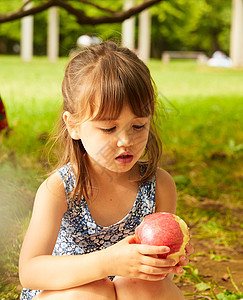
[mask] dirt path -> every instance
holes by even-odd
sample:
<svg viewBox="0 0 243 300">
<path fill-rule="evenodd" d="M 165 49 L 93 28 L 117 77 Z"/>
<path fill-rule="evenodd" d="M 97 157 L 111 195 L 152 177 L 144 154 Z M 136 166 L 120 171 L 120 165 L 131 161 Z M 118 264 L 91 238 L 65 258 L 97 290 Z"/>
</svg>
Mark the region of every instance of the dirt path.
<svg viewBox="0 0 243 300">
<path fill-rule="evenodd" d="M 237 292 L 230 278 L 228 271 L 229 269 L 234 281 L 240 290 L 241 290 L 243 278 L 243 251 L 239 249 L 235 249 L 230 247 L 226 248 L 225 246 L 216 246 L 212 241 L 208 240 L 202 240 L 192 237 L 192 243 L 195 249 L 195 255 L 192 255 L 190 263 L 194 270 L 198 268 L 198 273 L 201 277 L 204 282 L 214 282 L 224 290 L 227 289 L 231 291 Z M 200 293 L 196 288 L 192 281 L 182 277 L 178 280 L 178 284 L 181 288 L 184 293 Z M 210 253 L 213 248 L 217 255 L 228 258 L 218 261 L 210 259 Z M 221 289 L 215 288 L 215 292 L 219 293 Z M 191 296 L 188 296 L 187 299 L 195 299 Z M 196 253 L 200 253 L 200 255 L 196 255 Z"/>
</svg>

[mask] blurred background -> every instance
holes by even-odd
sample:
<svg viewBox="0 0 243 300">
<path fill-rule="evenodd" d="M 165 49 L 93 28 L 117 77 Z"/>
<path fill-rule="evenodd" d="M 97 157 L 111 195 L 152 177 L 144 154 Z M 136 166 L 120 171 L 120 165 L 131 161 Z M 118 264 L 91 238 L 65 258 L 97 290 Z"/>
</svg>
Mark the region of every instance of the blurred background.
<svg viewBox="0 0 243 300">
<path fill-rule="evenodd" d="M 160 59 L 162 51 L 169 50 L 191 50 L 204 51 L 208 56 L 212 56 L 215 51 L 220 50 L 229 55 L 230 47 L 230 37 L 232 0 L 199 0 L 195 1 L 191 0 L 186 1 L 176 0 L 170 1 L 163 1 L 153 6 L 150 10 L 151 24 L 151 57 Z M 76 42 L 79 36 L 86 34 L 95 35 L 103 40 L 112 39 L 121 40 L 122 23 L 95 25 L 84 25 L 80 26 L 76 21 L 75 17 L 63 9 L 60 9 L 59 14 L 60 21 L 59 34 L 60 45 L 59 50 L 60 56 L 65 56 L 69 55 L 70 50 L 76 47 Z M 0 39 L 0 54 L 17 54 L 20 52 L 21 20 L 1 24 Z M 33 29 L 34 35 L 33 46 L 35 55 L 46 55 L 47 37 L 48 9 L 34 16 Z M 17 10 L 21 5 L 23 1 L 19 0 L 6 1 L 2 0 L 0 1 L 1 13 Z M 125 1 L 121 0 L 114 1 L 108 0 L 102 1 L 92 1 L 113 10 L 120 10 L 125 6 Z M 101 11 L 92 6 L 82 4 L 81 8 L 85 9 L 85 13 L 89 15 L 99 15 Z M 138 15 L 135 18 L 135 45 L 138 40 Z M 78 1 L 68 1 L 78 8 L 79 6 Z M 135 5 L 137 1 L 126 1 L 131 5 Z M 32 1 L 38 4 L 42 1 Z"/>
<path fill-rule="evenodd" d="M 0 213 L 0 299 L 18 299 L 21 289 L 18 277 L 18 259 L 22 241 L 30 219 L 34 199 L 37 188 L 53 169 L 56 161 L 52 148 L 62 104 L 61 85 L 66 63 L 70 57 L 91 43 L 112 40 L 133 49 L 149 67 L 158 89 L 158 124 L 163 143 L 163 157 L 160 165 L 174 177 L 178 192 L 178 214 L 189 224 L 195 252 L 183 275 L 174 279 L 188 299 L 242 299 L 243 262 L 242 241 L 242 206 L 243 102 L 243 0 L 187 0 L 141 1 L 129 0 L 59 1 L 60 7 L 47 7 L 51 1 L 0 0 Z M 77 16 L 70 13 L 70 6 Z M 147 9 L 140 8 L 145 2 Z M 28 11 L 35 13 L 26 17 Z"/>
</svg>

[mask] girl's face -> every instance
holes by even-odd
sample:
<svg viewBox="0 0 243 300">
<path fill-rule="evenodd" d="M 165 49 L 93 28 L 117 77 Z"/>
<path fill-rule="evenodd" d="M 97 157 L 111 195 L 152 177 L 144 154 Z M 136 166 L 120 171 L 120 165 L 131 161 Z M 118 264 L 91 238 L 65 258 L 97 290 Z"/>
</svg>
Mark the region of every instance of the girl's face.
<svg viewBox="0 0 243 300">
<path fill-rule="evenodd" d="M 92 118 L 84 122 L 76 128 L 75 136 L 70 135 L 76 139 L 81 139 L 83 145 L 85 149 L 92 167 L 103 172 L 105 169 L 117 173 L 129 171 L 134 166 L 141 156 L 143 154 L 148 138 L 150 123 L 150 117 L 136 117 L 128 105 L 124 105 L 118 119 L 112 120 L 108 118 L 101 120 L 92 120 Z M 65 112 L 64 114 L 64 121 L 65 119 Z"/>
</svg>

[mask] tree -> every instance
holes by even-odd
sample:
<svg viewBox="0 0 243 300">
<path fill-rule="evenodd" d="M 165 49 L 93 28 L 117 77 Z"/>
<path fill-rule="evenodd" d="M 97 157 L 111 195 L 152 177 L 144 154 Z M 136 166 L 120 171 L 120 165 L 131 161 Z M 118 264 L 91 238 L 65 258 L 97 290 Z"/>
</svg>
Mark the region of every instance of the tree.
<svg viewBox="0 0 243 300">
<path fill-rule="evenodd" d="M 166 0 L 156 1 L 157 5 L 152 5 L 151 1 L 136 0 L 137 5 L 133 7 L 137 13 L 137 8 L 142 9 L 140 5 L 151 4 L 152 8 L 150 11 L 152 16 L 151 39 L 151 43 L 152 57 L 161 58 L 161 52 L 165 50 L 194 50 L 205 51 L 210 57 L 215 50 L 221 50 L 228 54 L 230 42 L 231 10 L 231 0 Z M 77 14 L 73 14 L 61 6 L 60 13 L 60 56 L 67 56 L 71 48 L 75 48 L 77 39 L 81 34 L 87 34 L 99 36 L 103 40 L 112 39 L 110 40 L 120 41 L 121 35 L 121 24 L 119 20 L 128 16 L 129 10 L 123 10 L 123 6 L 124 0 L 60 0 L 56 1 L 44 0 L 31 0 L 34 4 L 35 9 L 43 8 L 43 4 L 57 3 L 65 4 L 74 8 L 80 14 L 80 10 L 86 17 L 78 20 L 84 22 L 92 20 L 93 23 L 88 23 L 80 25 L 77 21 Z M 20 29 L 19 18 L 12 22 L 6 20 L 6 16 L 19 17 L 22 0 L 0 0 L 1 13 L 0 18 L 0 47 L 0 53 L 13 53 L 13 46 L 19 42 L 19 35 Z M 39 13 L 35 12 L 34 25 L 35 38 L 34 39 L 34 51 L 36 55 L 44 55 L 46 50 L 46 37 L 47 9 Z M 137 39 L 138 31 L 136 28 L 135 38 Z M 27 2 L 22 7 L 23 11 Z M 15 7 L 19 7 L 18 11 Z M 105 18 L 108 23 L 105 23 Z M 136 24 L 138 24 L 137 17 Z M 104 23 L 97 23 L 101 21 Z"/>
<path fill-rule="evenodd" d="M 152 8 L 152 21 L 154 26 L 152 28 L 152 49 L 153 51 L 152 56 L 160 57 L 163 50 L 195 50 L 204 51 L 210 56 L 214 51 L 219 50 L 229 53 L 229 48 L 231 17 L 231 0 L 186 0 L 171 0 L 169 1 L 164 1 Z"/>
<path fill-rule="evenodd" d="M 122 10 L 122 6 L 117 10 L 112 9 L 99 4 L 98 3 L 103 1 L 76 0 L 52 0 L 42 1 L 26 0 L 17 10 L 9 12 L 10 13 L 0 14 L 0 23 L 4 23 L 16 20 L 30 15 L 34 15 L 46 10 L 51 7 L 56 6 L 62 8 L 72 15 L 76 17 L 76 22 L 81 25 L 90 24 L 92 25 L 108 23 L 119 23 L 129 18 L 134 15 L 139 13 L 147 8 L 151 7 L 153 5 L 163 1 L 164 0 L 146 0 L 126 10 Z M 99 11 L 99 15 L 95 16 L 89 16 L 86 12 L 85 6 L 93 7 Z M 33 3 L 33 7 L 27 9 L 26 7 L 28 3 Z M 114 7 L 114 0 L 112 4 Z"/>
</svg>

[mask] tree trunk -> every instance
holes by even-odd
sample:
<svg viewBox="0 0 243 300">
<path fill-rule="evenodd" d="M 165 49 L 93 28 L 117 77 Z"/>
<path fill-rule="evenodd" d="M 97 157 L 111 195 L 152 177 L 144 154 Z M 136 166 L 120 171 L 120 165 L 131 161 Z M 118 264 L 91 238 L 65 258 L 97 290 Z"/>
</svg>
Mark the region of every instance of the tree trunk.
<svg viewBox="0 0 243 300">
<path fill-rule="evenodd" d="M 22 17 L 21 24 L 21 50 L 20 48 L 21 57 L 23 61 L 27 62 L 31 61 L 33 54 L 33 16 L 28 16 L 23 18 Z M 24 9 L 27 9 L 31 8 L 32 4 L 30 3 L 26 5 Z"/>
<path fill-rule="evenodd" d="M 146 62 L 148 61 L 150 57 L 151 43 L 151 19 L 149 10 L 147 9 L 140 13 L 139 18 L 139 30 L 138 49 L 138 54 L 141 59 Z"/>
<path fill-rule="evenodd" d="M 232 14 L 231 37 L 230 54 L 232 61 L 232 65 L 235 67 L 239 67 L 243 66 L 243 0 L 233 0 L 232 3 L 233 7 L 232 12 Z"/>
<path fill-rule="evenodd" d="M 49 9 L 48 16 L 48 39 L 47 44 L 48 50 L 47 48 L 48 57 L 51 62 L 53 62 L 57 61 L 59 54 L 59 12 L 57 7 L 52 7 Z"/>
<path fill-rule="evenodd" d="M 125 20 L 122 24 L 122 46 L 129 48 L 130 50 L 134 50 L 135 48 L 135 17 L 130 17 L 129 19 Z M 124 6 L 124 10 L 126 10 L 134 6 L 134 0 L 125 0 Z"/>
</svg>

